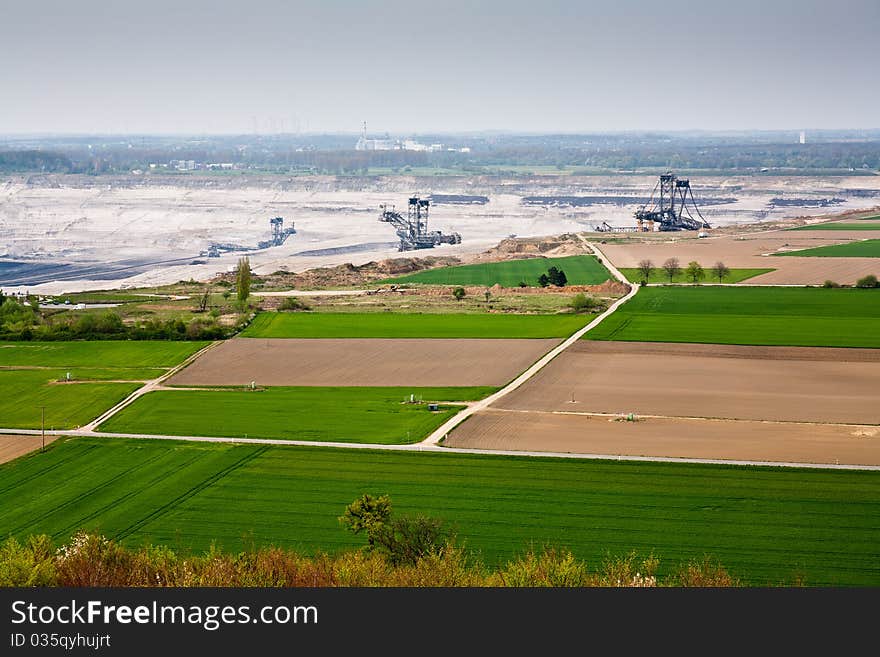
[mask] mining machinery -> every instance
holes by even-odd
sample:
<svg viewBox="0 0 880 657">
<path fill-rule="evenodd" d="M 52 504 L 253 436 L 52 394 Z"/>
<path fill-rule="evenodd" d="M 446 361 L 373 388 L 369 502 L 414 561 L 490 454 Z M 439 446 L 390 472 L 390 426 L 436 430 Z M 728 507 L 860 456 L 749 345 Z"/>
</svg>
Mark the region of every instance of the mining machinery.
<svg viewBox="0 0 880 657">
<path fill-rule="evenodd" d="M 211 243 L 208 248 L 200 253 L 201 256 L 206 256 L 210 258 L 219 258 L 223 253 L 230 252 L 245 252 L 269 248 L 283 245 L 289 236 L 297 233 L 293 224 L 285 229 L 283 225 L 284 219 L 281 217 L 275 217 L 269 220 L 270 226 L 270 239 L 258 242 L 256 247 L 239 245 L 230 243 Z"/>
<path fill-rule="evenodd" d="M 441 231 L 428 231 L 428 217 L 430 200 L 414 196 L 409 198 L 406 218 L 391 205 L 380 205 L 381 214 L 378 221 L 392 224 L 400 241 L 399 246 L 399 251 L 407 251 L 420 249 L 433 248 L 440 244 L 461 244 L 461 235 L 455 232 L 444 235 Z"/>
<path fill-rule="evenodd" d="M 668 172 L 660 177 L 652 192 L 650 200 L 635 213 L 639 231 L 653 231 L 656 223 L 660 231 L 701 230 L 710 228 L 709 224 L 703 217 L 695 201 L 688 179 L 681 179 Z M 695 219 L 688 208 L 688 201 L 700 219 Z"/>
<path fill-rule="evenodd" d="M 280 217 L 275 217 L 270 220 L 271 235 L 270 240 L 258 242 L 258 248 L 260 249 L 283 245 L 288 236 L 297 233 L 292 221 L 290 227 L 286 228 L 283 227 L 284 218 Z"/>
</svg>

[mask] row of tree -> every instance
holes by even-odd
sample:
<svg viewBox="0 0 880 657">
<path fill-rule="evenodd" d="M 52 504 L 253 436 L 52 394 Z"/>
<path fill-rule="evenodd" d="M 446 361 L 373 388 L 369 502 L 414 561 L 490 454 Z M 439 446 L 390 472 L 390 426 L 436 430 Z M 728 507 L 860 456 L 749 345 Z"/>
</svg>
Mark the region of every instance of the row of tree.
<svg viewBox="0 0 880 657">
<path fill-rule="evenodd" d="M 706 276 L 706 272 L 703 266 L 696 261 L 690 261 L 684 269 L 677 258 L 671 257 L 664 262 L 660 267 L 671 284 L 683 273 L 684 278 L 696 284 L 703 280 Z M 643 284 L 648 283 L 657 269 L 652 261 L 648 259 L 640 261 L 637 268 Z M 719 261 L 708 269 L 713 279 L 717 279 L 720 284 L 731 274 L 730 270 L 723 262 Z"/>
</svg>

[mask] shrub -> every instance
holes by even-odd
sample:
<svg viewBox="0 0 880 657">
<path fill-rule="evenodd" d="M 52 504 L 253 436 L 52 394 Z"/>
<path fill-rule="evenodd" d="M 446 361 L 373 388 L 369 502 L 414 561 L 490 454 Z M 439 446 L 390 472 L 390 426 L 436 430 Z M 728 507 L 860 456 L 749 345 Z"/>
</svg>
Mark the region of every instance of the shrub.
<svg viewBox="0 0 880 657">
<path fill-rule="evenodd" d="M 278 308 L 279 311 L 303 311 L 311 309 L 297 297 L 290 296 L 284 298 Z"/>
<path fill-rule="evenodd" d="M 856 288 L 875 288 L 880 287 L 880 283 L 876 275 L 870 274 L 872 275 L 867 275 L 856 282 Z"/>
<path fill-rule="evenodd" d="M 683 564 L 661 583 L 655 575 L 660 561 L 652 555 L 640 560 L 634 552 L 622 557 L 608 556 L 599 570 L 591 570 L 568 549 L 545 547 L 539 552 L 532 549 L 499 568 L 490 570 L 450 539 L 443 542 L 435 531 L 440 521 L 428 519 L 390 519 L 390 507 L 374 504 L 383 499 L 364 496 L 351 505 L 373 519 L 366 524 L 375 529 L 374 520 L 385 518 L 406 548 L 393 557 L 380 545 L 374 550 L 344 551 L 334 555 L 320 554 L 311 557 L 278 547 L 253 547 L 238 553 L 224 552 L 213 545 L 206 553 L 181 555 L 162 545 L 130 549 L 102 536 L 80 532 L 56 550 L 49 536 L 31 536 L 22 543 L 13 537 L 0 544 L 0 586 L 198 587 L 203 586 L 274 587 L 381 586 L 410 587 L 467 586 L 566 587 L 599 586 L 643 587 L 665 585 L 696 587 L 737 586 L 741 584 L 717 562 L 708 557 Z M 794 581 L 803 585 L 802 576 Z M 366 498 L 368 505 L 358 505 Z"/>
<path fill-rule="evenodd" d="M 582 293 L 579 293 L 574 297 L 570 303 L 570 307 L 577 313 L 587 312 L 593 309 L 598 305 L 598 301 L 594 297 L 589 297 Z"/>
<path fill-rule="evenodd" d="M 826 280 L 823 284 L 823 288 L 839 288 L 840 284 L 834 281 L 830 280 Z"/>
<path fill-rule="evenodd" d="M 29 536 L 24 546 L 12 536 L 0 546 L 0 587 L 27 587 L 52 585 L 55 581 L 54 550 L 51 539 L 47 535 Z"/>
</svg>

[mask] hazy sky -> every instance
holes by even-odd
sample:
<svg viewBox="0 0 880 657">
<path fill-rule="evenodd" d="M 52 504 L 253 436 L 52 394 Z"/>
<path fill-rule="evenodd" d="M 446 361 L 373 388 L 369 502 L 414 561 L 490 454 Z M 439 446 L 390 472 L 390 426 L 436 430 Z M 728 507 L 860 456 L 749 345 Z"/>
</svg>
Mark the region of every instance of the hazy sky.
<svg viewBox="0 0 880 657">
<path fill-rule="evenodd" d="M 240 2 L 172 0 L 43 0 L 39 2 L 3 0 L 0 27 L 0 133 L 41 132 L 98 132 L 235 133 L 274 130 L 356 131 L 366 119 L 371 132 L 505 130 L 574 132 L 653 129 L 771 129 L 880 127 L 880 69 L 877 52 L 880 0 L 715 0 L 449 1 L 245 0 Z"/>
</svg>

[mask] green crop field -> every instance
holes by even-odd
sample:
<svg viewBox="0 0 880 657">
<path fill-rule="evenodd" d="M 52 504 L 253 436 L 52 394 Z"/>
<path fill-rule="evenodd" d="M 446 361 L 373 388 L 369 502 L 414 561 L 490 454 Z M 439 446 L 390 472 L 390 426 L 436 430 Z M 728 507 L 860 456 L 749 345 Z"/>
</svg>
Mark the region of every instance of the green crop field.
<svg viewBox="0 0 880 657">
<path fill-rule="evenodd" d="M 880 221 L 880 215 L 871 215 L 873 216 L 861 217 L 860 220 L 865 221 Z"/>
<path fill-rule="evenodd" d="M 775 270 L 767 268 L 740 268 L 738 269 L 731 269 L 729 274 L 720 281 L 726 283 L 737 283 Z M 648 283 L 690 283 L 691 281 L 686 275 L 684 270 L 675 275 L 671 281 L 663 269 L 658 267 L 652 271 Z M 642 277 L 637 268 L 621 268 L 620 271 L 630 282 L 636 282 L 641 281 Z M 713 283 L 717 283 L 718 279 L 713 277 L 708 266 L 705 270 L 705 277 L 702 282 Z"/>
<path fill-rule="evenodd" d="M 423 271 L 383 281 L 385 283 L 417 283 L 437 285 L 467 285 L 491 287 L 496 284 L 506 287 L 517 287 L 523 282 L 528 286 L 538 286 L 538 279 L 549 267 L 554 266 L 564 271 L 569 285 L 585 285 L 600 284 L 611 278 L 610 272 L 593 256 L 584 255 L 555 258 L 537 258 L 447 267 Z"/>
<path fill-rule="evenodd" d="M 62 341 L 57 342 L 0 342 L 0 366 L 90 367 L 95 368 L 142 368 L 173 367 L 209 343 L 202 342 L 142 341 Z"/>
<path fill-rule="evenodd" d="M 468 314 L 324 313 L 284 313 L 268 312 L 259 314 L 240 335 L 244 337 L 263 338 L 545 338 L 566 337 L 588 323 L 593 317 L 567 314 L 561 315 Z"/>
<path fill-rule="evenodd" d="M 818 230 L 825 231 L 865 231 L 880 230 L 880 223 L 869 223 L 865 224 L 857 223 L 824 223 L 801 226 L 794 228 L 786 229 L 792 231 L 814 231 Z"/>
<path fill-rule="evenodd" d="M 852 289 L 730 287 L 693 287 L 646 287 L 597 327 L 586 335 L 584 339 L 605 340 L 769 345 L 864 347 L 880 348 L 880 291 Z"/>
<path fill-rule="evenodd" d="M 84 425 L 123 399 L 139 387 L 138 383 L 159 377 L 167 370 L 207 344 L 202 342 L 136 341 L 61 341 L 55 342 L 0 342 L 0 427 L 38 429 L 41 425 L 41 406 L 45 406 L 45 424 L 46 428 L 69 429 Z"/>
<path fill-rule="evenodd" d="M 597 567 L 607 554 L 622 555 L 632 550 L 661 557 L 660 574 L 686 560 L 712 555 L 743 580 L 758 585 L 790 582 L 800 574 L 809 585 L 880 585 L 880 472 L 780 469 L 661 463 L 640 463 L 534 458 L 136 440 L 74 438 L 0 467 L 0 537 L 47 533 L 62 541 L 80 529 L 97 531 L 136 547 L 150 542 L 178 549 L 206 550 L 214 541 L 229 551 L 266 543 L 298 549 L 306 553 L 331 552 L 362 545 L 364 540 L 343 530 L 337 520 L 348 503 L 365 492 L 391 495 L 396 513 L 436 516 L 453 526 L 468 548 L 489 564 L 498 564 L 532 546 L 564 546 Z"/>
<path fill-rule="evenodd" d="M 880 257 L 880 239 L 867 239 L 835 245 L 831 245 L 773 254 L 780 256 L 817 257 Z"/>
<path fill-rule="evenodd" d="M 53 383 L 66 377 L 66 371 L 39 369 L 23 370 L 0 370 L 0 428 L 39 429 L 41 425 L 41 406 L 45 406 L 45 425 L 47 429 L 70 429 L 87 423 L 140 387 L 135 383 Z M 105 378 L 105 371 L 92 372 L 77 373 L 77 380 Z M 118 379 L 123 380 L 131 375 L 120 375 Z"/>
<path fill-rule="evenodd" d="M 256 437 L 301 440 L 399 444 L 419 441 L 459 410 L 460 406 L 441 405 L 439 412 L 429 412 L 425 404 L 404 404 L 411 394 L 424 401 L 453 402 L 476 400 L 491 394 L 497 388 L 485 387 L 441 388 L 347 387 L 273 387 L 255 391 L 231 388 L 218 388 L 202 390 L 173 390 L 150 392 L 102 424 L 98 429 L 105 432 L 160 434 L 190 436 Z"/>
</svg>

